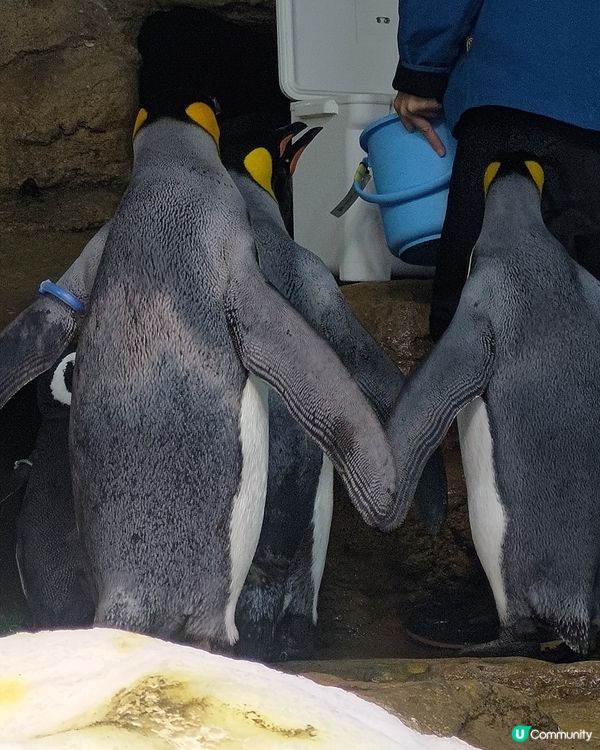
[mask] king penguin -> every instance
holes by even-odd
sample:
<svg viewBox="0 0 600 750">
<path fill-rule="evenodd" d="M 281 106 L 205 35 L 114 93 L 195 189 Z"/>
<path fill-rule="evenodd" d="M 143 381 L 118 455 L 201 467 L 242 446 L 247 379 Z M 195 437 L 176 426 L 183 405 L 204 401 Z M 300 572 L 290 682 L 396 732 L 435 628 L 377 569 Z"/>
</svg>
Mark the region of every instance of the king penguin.
<svg viewBox="0 0 600 750">
<path fill-rule="evenodd" d="M 457 416 L 467 489 L 469 514 L 474 543 L 493 592 L 501 626 L 499 640 L 470 649 L 472 653 L 528 653 L 531 646 L 539 647 L 541 627 L 554 633 L 576 652 L 586 654 L 593 643 L 599 614 L 600 512 L 600 283 L 574 261 L 544 225 L 539 201 L 545 173 L 534 157 L 514 153 L 491 163 L 484 174 L 486 201 L 482 231 L 473 250 L 469 273 L 456 314 L 449 328 L 403 390 L 387 430 L 397 459 L 400 502 L 388 526 L 398 525 L 406 510 L 421 467 Z"/>
<path fill-rule="evenodd" d="M 377 525 L 392 509 L 395 487 L 395 470 L 389 446 L 375 414 L 331 349 L 263 279 L 256 264 L 254 244 L 242 198 L 219 159 L 219 130 L 209 96 L 190 103 L 183 111 L 142 108 L 135 123 L 133 176 L 111 223 L 78 344 L 71 412 L 70 445 L 75 506 L 96 603 L 95 623 L 223 645 L 234 643 L 238 636 L 233 613 L 252 559 L 261 527 L 267 480 L 268 426 L 263 381 L 279 392 L 290 411 L 335 463 L 353 501 L 367 522 Z"/>
<path fill-rule="evenodd" d="M 238 618 L 241 634 L 240 649 L 244 655 L 272 660 L 307 653 L 317 620 L 318 593 L 323 575 L 333 508 L 333 469 L 330 461 L 291 417 L 280 397 L 272 389 L 269 393 L 269 468 L 265 514 L 261 535 L 250 573 L 238 603 Z M 223 122 L 222 157 L 246 203 L 256 243 L 260 268 L 266 279 L 332 347 L 372 405 L 382 422 L 389 417 L 405 379 L 392 360 L 356 319 L 331 273 L 318 257 L 292 240 L 286 228 L 291 224 L 289 213 L 292 176 L 300 156 L 321 129 L 312 128 L 293 140 L 306 126 L 301 122 L 273 131 L 259 117 L 247 116 Z M 418 493 L 420 509 L 430 530 L 435 533 L 443 521 L 446 504 L 445 472 L 438 452 L 425 471 L 426 478 Z"/>
</svg>

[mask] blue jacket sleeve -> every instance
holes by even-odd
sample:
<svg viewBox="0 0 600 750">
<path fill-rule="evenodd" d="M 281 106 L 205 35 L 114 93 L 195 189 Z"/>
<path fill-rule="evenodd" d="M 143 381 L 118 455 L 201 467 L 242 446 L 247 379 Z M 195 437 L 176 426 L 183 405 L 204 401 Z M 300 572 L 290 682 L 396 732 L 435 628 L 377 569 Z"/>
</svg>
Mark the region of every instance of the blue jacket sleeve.
<svg viewBox="0 0 600 750">
<path fill-rule="evenodd" d="M 399 0 L 399 18 L 398 43 L 400 59 L 393 84 L 395 89 L 421 96 L 438 98 L 442 97 L 451 71 L 465 45 L 484 0 Z"/>
</svg>

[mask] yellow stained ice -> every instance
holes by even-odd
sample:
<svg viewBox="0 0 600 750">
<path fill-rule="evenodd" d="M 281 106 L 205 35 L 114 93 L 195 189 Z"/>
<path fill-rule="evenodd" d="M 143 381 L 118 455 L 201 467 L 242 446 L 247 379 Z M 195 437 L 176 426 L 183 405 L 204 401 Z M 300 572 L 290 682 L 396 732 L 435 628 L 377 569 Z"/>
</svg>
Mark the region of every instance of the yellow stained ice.
<svg viewBox="0 0 600 750">
<path fill-rule="evenodd" d="M 26 693 L 26 683 L 22 678 L 15 676 L 16 677 L 0 678 L 0 710 L 11 707 L 23 700 Z"/>
</svg>

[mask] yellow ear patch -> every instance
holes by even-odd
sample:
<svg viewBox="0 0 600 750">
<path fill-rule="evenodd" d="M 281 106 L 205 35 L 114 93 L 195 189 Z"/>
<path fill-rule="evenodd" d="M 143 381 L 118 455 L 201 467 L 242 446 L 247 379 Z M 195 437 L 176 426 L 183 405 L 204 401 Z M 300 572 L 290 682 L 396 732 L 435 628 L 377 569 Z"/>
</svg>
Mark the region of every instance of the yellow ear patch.
<svg viewBox="0 0 600 750">
<path fill-rule="evenodd" d="M 486 195 L 491 184 L 495 178 L 500 168 L 501 162 L 495 161 L 489 164 L 485 171 L 484 175 L 484 179 L 483 183 L 484 191 Z"/>
<path fill-rule="evenodd" d="M 273 167 L 273 163 L 271 155 L 267 149 L 263 147 L 259 147 L 250 152 L 244 159 L 244 165 L 247 171 L 254 181 L 270 194 L 274 200 L 277 200 L 272 187 Z"/>
<path fill-rule="evenodd" d="M 138 113 L 135 121 L 133 131 L 132 138 L 135 138 L 139 130 L 148 118 L 148 114 L 147 109 L 141 108 Z"/>
<path fill-rule="evenodd" d="M 543 187 L 545 178 L 543 169 L 539 163 L 535 161 L 531 160 L 527 160 L 524 162 L 528 171 L 536 185 L 540 194 L 541 194 Z"/>
<path fill-rule="evenodd" d="M 210 134 L 218 147 L 220 136 L 220 129 L 214 112 L 210 106 L 201 102 L 194 102 L 185 109 L 185 112 L 190 119 Z"/>
</svg>

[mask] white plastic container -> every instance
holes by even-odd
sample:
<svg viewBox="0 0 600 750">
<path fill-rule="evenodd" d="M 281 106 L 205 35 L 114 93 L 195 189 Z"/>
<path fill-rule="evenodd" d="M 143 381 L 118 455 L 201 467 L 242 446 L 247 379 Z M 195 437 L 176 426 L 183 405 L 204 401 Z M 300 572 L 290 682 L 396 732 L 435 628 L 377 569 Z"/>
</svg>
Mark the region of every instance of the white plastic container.
<svg viewBox="0 0 600 750">
<path fill-rule="evenodd" d="M 294 228 L 296 240 L 316 253 L 342 281 L 386 280 L 393 276 L 430 276 L 432 269 L 405 264 L 393 257 L 386 244 L 378 207 L 358 199 L 342 217 L 336 218 L 330 213 L 351 187 L 357 165 L 365 155 L 359 144 L 359 135 L 366 126 L 390 112 L 394 94 L 391 84 L 397 62 L 397 42 L 398 0 L 277 0 L 277 14 L 280 86 L 291 100 L 291 121 L 303 121 L 310 127 L 321 126 L 323 130 L 300 159 L 294 178 Z"/>
</svg>

